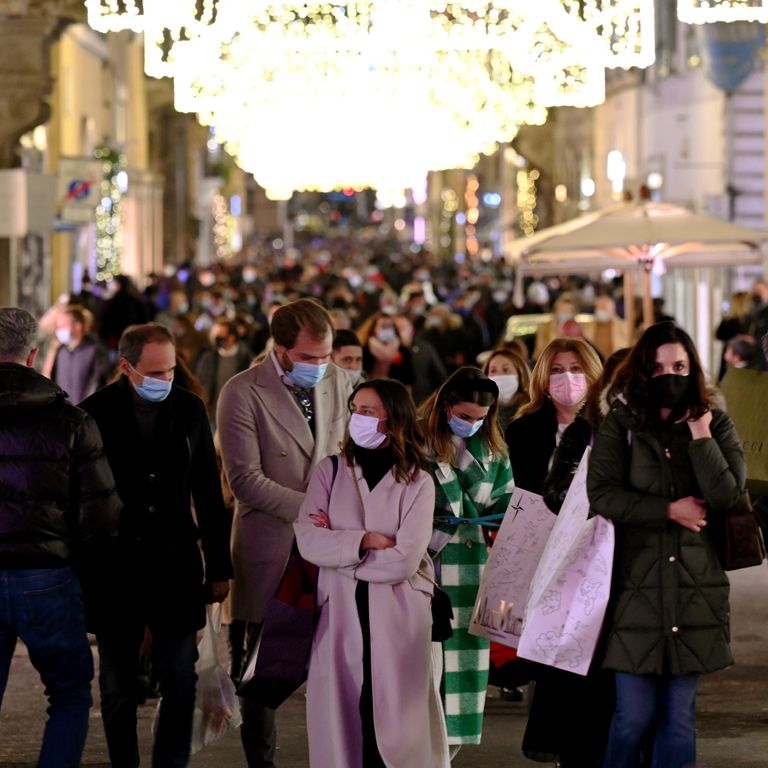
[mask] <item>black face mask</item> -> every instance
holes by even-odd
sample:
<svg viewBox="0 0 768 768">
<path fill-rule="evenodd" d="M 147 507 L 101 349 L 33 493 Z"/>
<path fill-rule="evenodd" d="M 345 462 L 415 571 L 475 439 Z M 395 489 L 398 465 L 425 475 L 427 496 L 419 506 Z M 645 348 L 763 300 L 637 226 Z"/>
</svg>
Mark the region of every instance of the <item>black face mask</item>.
<svg viewBox="0 0 768 768">
<path fill-rule="evenodd" d="M 688 393 L 690 385 L 690 375 L 668 374 L 664 374 L 650 379 L 649 384 L 649 393 L 652 400 L 657 406 L 665 408 L 673 408 L 682 402 Z"/>
<path fill-rule="evenodd" d="M 224 349 L 225 345 L 226 345 L 227 339 L 226 337 L 216 337 L 215 341 L 215 345 L 217 349 Z"/>
</svg>

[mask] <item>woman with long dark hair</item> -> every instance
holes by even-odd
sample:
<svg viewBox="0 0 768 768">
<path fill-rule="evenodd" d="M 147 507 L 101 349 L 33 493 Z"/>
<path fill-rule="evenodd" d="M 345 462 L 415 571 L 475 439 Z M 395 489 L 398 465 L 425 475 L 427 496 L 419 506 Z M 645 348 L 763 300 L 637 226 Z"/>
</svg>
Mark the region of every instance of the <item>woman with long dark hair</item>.
<svg viewBox="0 0 768 768">
<path fill-rule="evenodd" d="M 423 443 L 412 398 L 404 386 L 395 380 L 375 379 L 358 385 L 349 400 L 351 419 L 341 454 L 320 461 L 311 479 L 295 528 L 300 555 L 319 567 L 318 596 L 320 615 L 311 652 L 307 696 L 307 722 L 311 764 L 348 768 L 444 768 L 448 760 L 442 713 L 431 670 L 431 600 L 435 572 L 426 550 L 431 536 L 435 494 L 422 447 Z"/>
<path fill-rule="evenodd" d="M 425 439 L 436 490 L 435 529 L 429 549 L 437 559 L 441 585 L 450 595 L 454 607 L 453 636 L 443 644 L 445 706 L 449 743 L 455 752 L 461 744 L 475 744 L 480 742 L 489 666 L 489 646 L 488 641 L 468 634 L 468 626 L 487 553 L 490 537 L 483 521 L 498 523 L 507 508 L 514 484 L 506 449 L 496 421 L 499 404 L 499 387 L 477 368 L 461 367 L 422 405 Z"/>
<path fill-rule="evenodd" d="M 606 768 L 636 768 L 645 741 L 652 740 L 653 766 L 695 766 L 695 697 L 700 675 L 726 667 L 733 662 L 729 645 L 729 582 L 715 554 L 708 523 L 734 506 L 745 486 L 745 462 L 737 434 L 728 415 L 711 407 L 701 363 L 690 336 L 670 321 L 648 327 L 617 374 L 616 385 L 621 394 L 604 421 L 592 451 L 587 482 L 591 509 L 615 523 L 616 545 L 610 601 L 605 621 L 606 641 L 604 667 L 615 671 L 617 704 L 610 731 L 605 763 Z"/>
</svg>

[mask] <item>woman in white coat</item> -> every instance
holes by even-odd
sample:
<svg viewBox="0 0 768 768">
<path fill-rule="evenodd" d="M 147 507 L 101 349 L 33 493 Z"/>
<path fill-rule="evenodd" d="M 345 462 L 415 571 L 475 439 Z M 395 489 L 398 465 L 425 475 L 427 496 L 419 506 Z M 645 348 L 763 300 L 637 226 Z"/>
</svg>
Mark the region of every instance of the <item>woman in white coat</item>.
<svg viewBox="0 0 768 768">
<path fill-rule="evenodd" d="M 298 548 L 305 559 L 319 566 L 318 599 L 320 614 L 310 661 L 307 696 L 307 715 L 310 761 L 312 768 L 445 768 L 448 751 L 439 697 L 431 673 L 431 603 L 433 567 L 426 553 L 432 530 L 434 484 L 423 468 L 426 464 L 413 399 L 401 383 L 380 378 L 360 384 L 350 398 L 351 417 L 348 434 L 340 456 L 325 458 L 315 469 L 295 526 Z"/>
</svg>

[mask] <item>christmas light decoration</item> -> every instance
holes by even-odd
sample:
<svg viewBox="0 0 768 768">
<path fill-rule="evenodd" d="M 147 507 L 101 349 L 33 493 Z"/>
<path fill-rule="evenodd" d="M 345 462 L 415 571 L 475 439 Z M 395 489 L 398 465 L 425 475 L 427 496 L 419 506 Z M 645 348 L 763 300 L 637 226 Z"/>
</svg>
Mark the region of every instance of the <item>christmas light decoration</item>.
<svg viewBox="0 0 768 768">
<path fill-rule="evenodd" d="M 678 18 L 685 23 L 695 24 L 742 21 L 768 23 L 768 0 L 678 0 L 677 5 Z"/>
</svg>

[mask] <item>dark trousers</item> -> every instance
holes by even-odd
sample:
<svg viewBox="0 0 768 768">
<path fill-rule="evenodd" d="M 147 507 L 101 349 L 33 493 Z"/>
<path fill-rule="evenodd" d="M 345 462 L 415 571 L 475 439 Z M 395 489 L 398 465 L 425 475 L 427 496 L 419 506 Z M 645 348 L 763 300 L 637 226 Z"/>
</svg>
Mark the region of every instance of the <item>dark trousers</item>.
<svg viewBox="0 0 768 768">
<path fill-rule="evenodd" d="M 91 681 L 93 677 L 93 660 L 87 637 L 79 582 L 72 569 L 66 567 L 45 569 L 0 569 L 0 703 L 3 698 L 17 636 L 27 645 L 31 663 L 40 675 L 49 702 L 48 713 L 38 765 L 42 768 L 75 768 L 79 765 L 86 738 L 91 704 Z"/>
<path fill-rule="evenodd" d="M 369 584 L 365 581 L 358 581 L 355 594 L 363 641 L 363 680 L 359 708 L 362 723 L 363 737 L 363 761 L 362 765 L 366 768 L 386 768 L 377 746 L 374 718 L 373 697 L 371 665 L 369 593 Z"/>
<path fill-rule="evenodd" d="M 100 658 L 99 680 L 101 695 L 102 716 L 112 768 L 136 768 L 139 764 L 139 751 L 136 731 L 138 694 L 139 660 L 145 627 L 143 622 L 137 621 L 130 624 L 124 624 L 97 635 Z M 196 633 L 177 634 L 171 631 L 151 628 L 152 634 L 153 659 L 162 697 L 157 721 L 152 759 L 154 768 L 183 768 L 189 761 L 196 682 L 195 663 L 197 659 Z"/>
<path fill-rule="evenodd" d="M 275 762 L 276 741 L 275 710 L 271 709 L 248 697 L 241 697 L 242 724 L 240 730 L 241 739 L 247 763 L 248 768 L 274 768 Z M 248 623 L 245 638 L 247 651 L 242 657 L 246 662 L 258 640 L 263 625 L 255 623 Z"/>
</svg>

